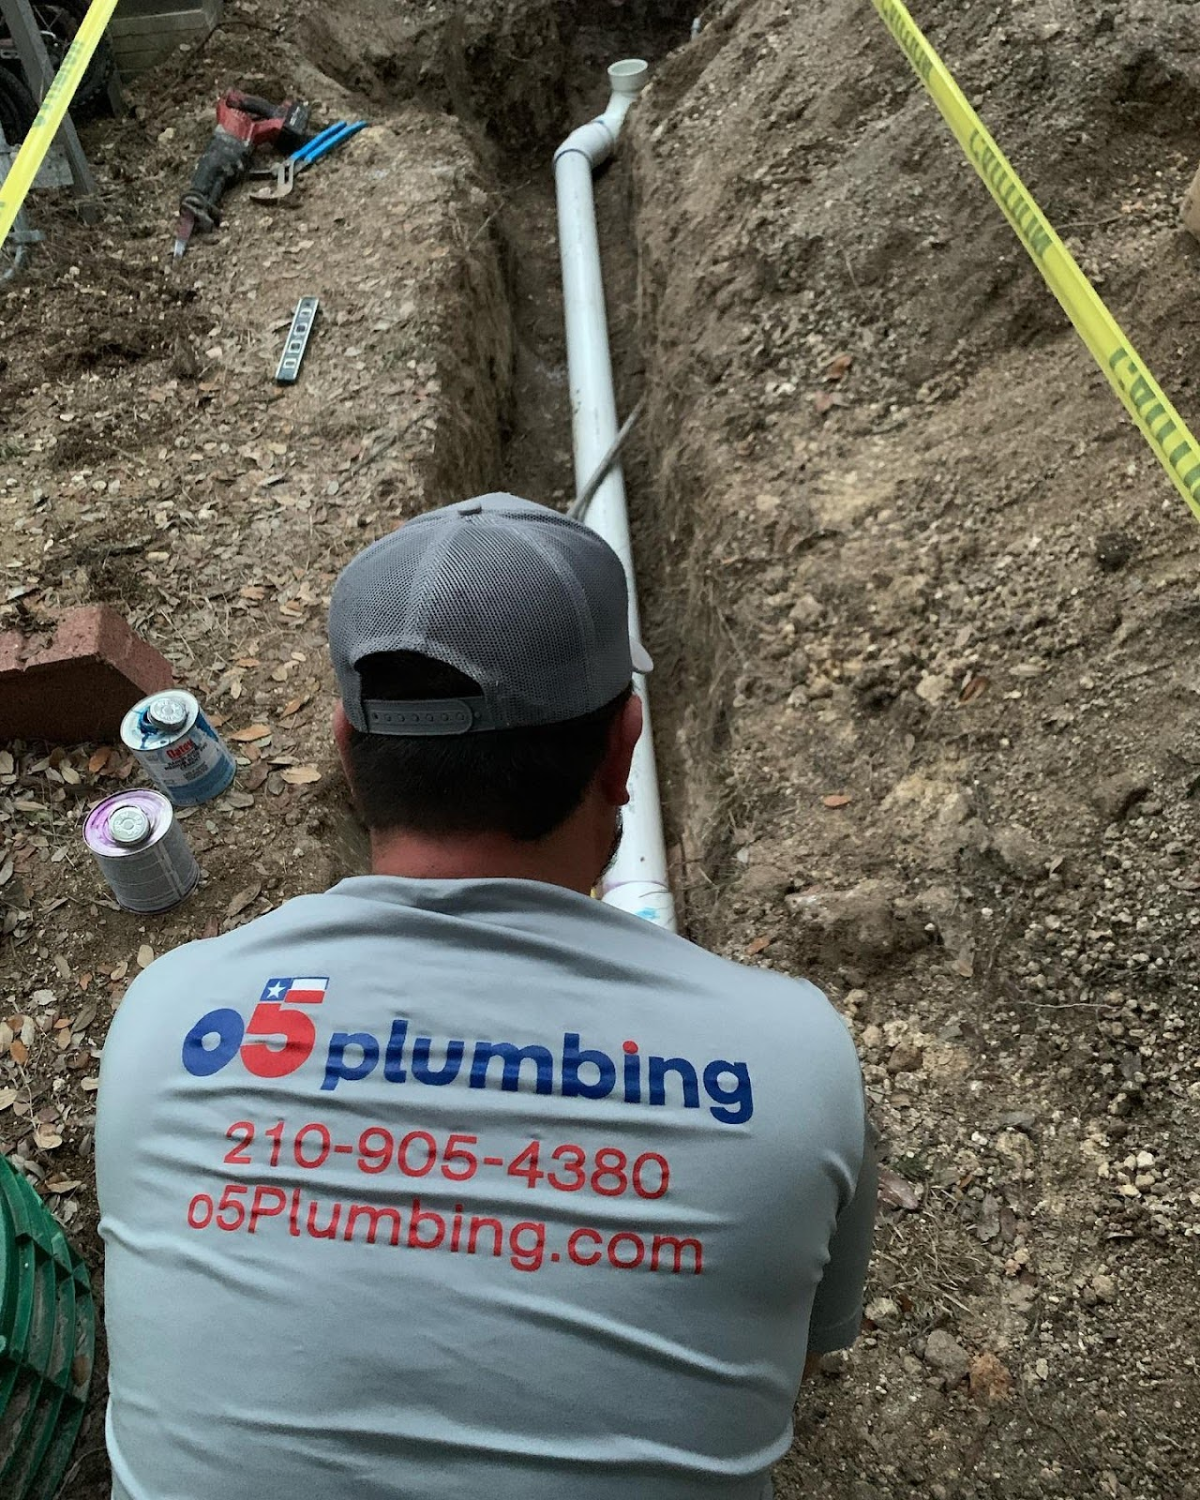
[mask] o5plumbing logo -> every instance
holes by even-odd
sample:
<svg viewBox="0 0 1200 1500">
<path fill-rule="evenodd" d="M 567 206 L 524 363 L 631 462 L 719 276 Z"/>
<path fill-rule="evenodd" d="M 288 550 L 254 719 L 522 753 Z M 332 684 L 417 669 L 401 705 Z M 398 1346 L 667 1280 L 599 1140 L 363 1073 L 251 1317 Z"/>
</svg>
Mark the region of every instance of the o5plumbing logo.
<svg viewBox="0 0 1200 1500">
<path fill-rule="evenodd" d="M 516 1092 L 525 1078 L 537 1094 L 597 1100 L 614 1095 L 624 1103 L 701 1109 L 703 1100 L 715 1120 L 728 1125 L 745 1124 L 753 1115 L 753 1091 L 747 1062 L 715 1059 L 701 1066 L 681 1056 L 642 1055 L 635 1040 L 624 1040 L 617 1060 L 606 1051 L 583 1046 L 580 1032 L 564 1032 L 561 1049 L 499 1041 L 448 1038 L 437 1041 L 430 1036 L 409 1036 L 409 1020 L 396 1017 L 385 1040 L 369 1032 L 332 1031 L 325 1046 L 321 1090 L 330 1091 L 376 1074 L 389 1084 L 452 1085 Z M 247 1023 L 239 1011 L 226 1007 L 211 1010 L 197 1021 L 182 1042 L 182 1064 L 191 1075 L 203 1078 L 218 1073 L 238 1057 L 247 1071 L 260 1078 L 278 1078 L 296 1072 L 317 1049 L 317 1028 L 310 1009 L 326 1001 L 329 983 L 327 975 L 270 978 Z"/>
</svg>

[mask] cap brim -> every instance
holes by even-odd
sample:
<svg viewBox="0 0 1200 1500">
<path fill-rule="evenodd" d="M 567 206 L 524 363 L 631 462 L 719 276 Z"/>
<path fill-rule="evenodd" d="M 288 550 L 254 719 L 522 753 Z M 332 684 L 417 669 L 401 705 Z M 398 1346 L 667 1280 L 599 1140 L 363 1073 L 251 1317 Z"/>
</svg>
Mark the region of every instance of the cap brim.
<svg viewBox="0 0 1200 1500">
<path fill-rule="evenodd" d="M 632 667 L 635 672 L 645 674 L 653 671 L 653 661 L 645 649 L 637 639 L 631 637 L 630 643 Z"/>
</svg>

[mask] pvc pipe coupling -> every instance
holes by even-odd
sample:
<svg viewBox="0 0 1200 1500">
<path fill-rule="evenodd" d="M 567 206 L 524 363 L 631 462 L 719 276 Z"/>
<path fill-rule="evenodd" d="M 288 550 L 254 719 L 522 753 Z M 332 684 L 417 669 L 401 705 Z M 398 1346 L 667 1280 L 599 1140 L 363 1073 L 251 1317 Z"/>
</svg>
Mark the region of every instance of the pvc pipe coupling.
<svg viewBox="0 0 1200 1500">
<path fill-rule="evenodd" d="M 649 65 L 646 61 L 639 59 L 626 59 L 611 64 L 607 71 L 611 89 L 614 94 L 623 94 L 635 97 L 641 92 L 648 80 Z"/>
</svg>

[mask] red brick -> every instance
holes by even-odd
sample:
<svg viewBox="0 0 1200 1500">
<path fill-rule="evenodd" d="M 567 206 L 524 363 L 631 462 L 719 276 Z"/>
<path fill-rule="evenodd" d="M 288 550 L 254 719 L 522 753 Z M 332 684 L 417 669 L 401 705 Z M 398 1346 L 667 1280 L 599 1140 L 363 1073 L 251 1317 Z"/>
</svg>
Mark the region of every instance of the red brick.
<svg viewBox="0 0 1200 1500">
<path fill-rule="evenodd" d="M 52 636 L 29 637 L 14 629 L 0 634 L 0 740 L 22 738 L 66 743 L 115 736 L 124 713 L 140 698 L 170 686 L 174 669 L 160 653 L 133 632 L 123 617 L 110 607 L 101 605 L 76 608 L 62 615 Z"/>
</svg>

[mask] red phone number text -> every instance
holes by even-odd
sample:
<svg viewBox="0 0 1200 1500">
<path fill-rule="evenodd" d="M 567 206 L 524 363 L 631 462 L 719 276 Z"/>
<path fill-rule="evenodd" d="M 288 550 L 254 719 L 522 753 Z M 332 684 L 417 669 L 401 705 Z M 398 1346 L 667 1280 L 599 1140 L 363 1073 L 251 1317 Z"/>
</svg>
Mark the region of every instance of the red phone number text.
<svg viewBox="0 0 1200 1500">
<path fill-rule="evenodd" d="M 269 1146 L 265 1159 L 271 1169 L 290 1162 L 305 1170 L 319 1170 L 332 1156 L 351 1156 L 362 1173 L 379 1174 L 395 1169 L 408 1178 L 424 1178 L 436 1173 L 452 1183 L 472 1180 L 481 1167 L 503 1171 L 506 1175 L 523 1180 L 531 1190 L 543 1181 L 557 1191 L 570 1192 L 586 1189 L 603 1196 L 616 1197 L 630 1191 L 642 1199 L 659 1199 L 667 1193 L 671 1174 L 666 1158 L 658 1152 L 644 1152 L 632 1159 L 618 1147 L 601 1147 L 590 1153 L 578 1144 L 566 1143 L 545 1150 L 539 1141 L 528 1142 L 510 1161 L 499 1155 L 479 1155 L 477 1135 L 451 1132 L 441 1143 L 430 1131 L 412 1130 L 399 1137 L 382 1126 L 365 1127 L 354 1143 L 336 1143 L 328 1126 L 311 1121 L 292 1131 L 281 1121 L 260 1133 Z M 253 1166 L 252 1149 L 260 1131 L 251 1121 L 236 1121 L 224 1133 L 234 1144 L 222 1159 L 231 1166 Z"/>
</svg>

